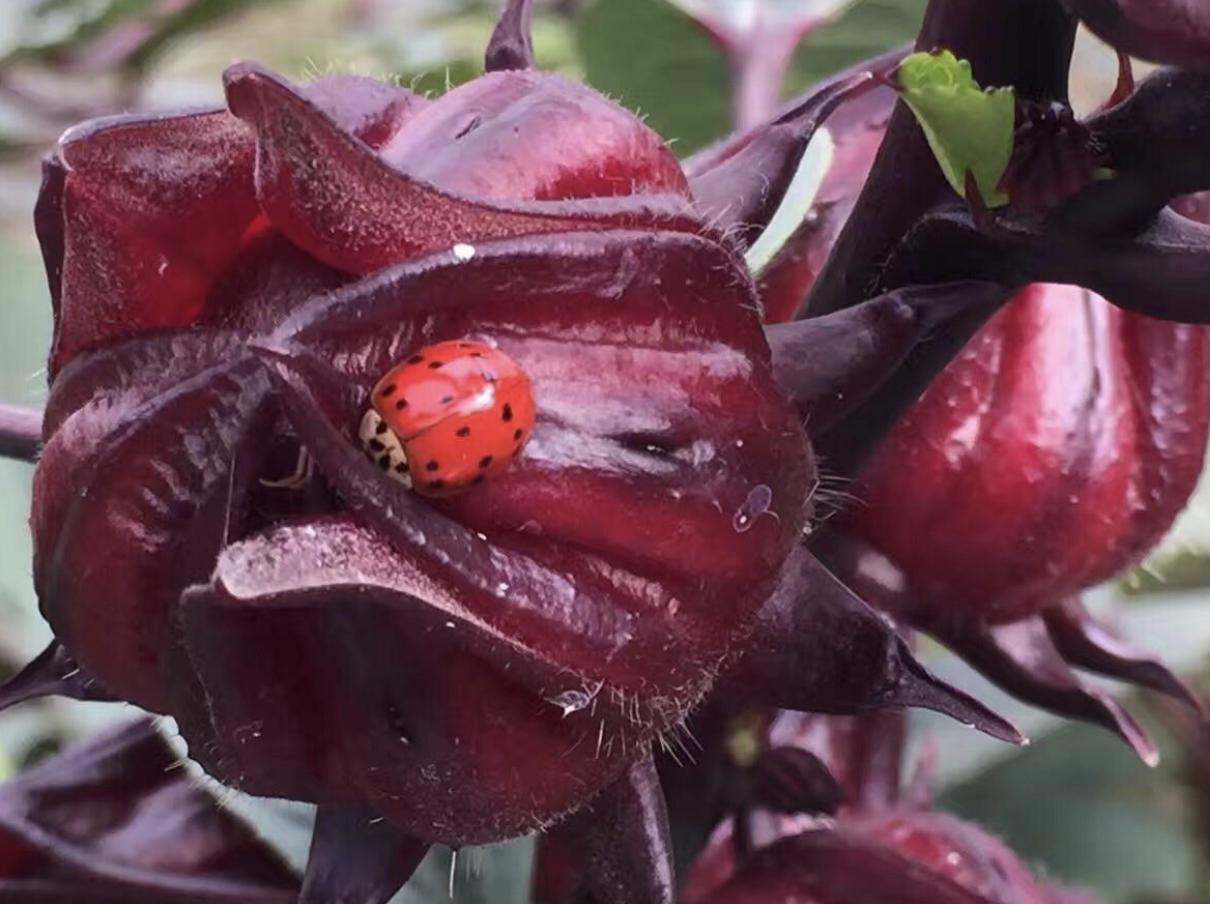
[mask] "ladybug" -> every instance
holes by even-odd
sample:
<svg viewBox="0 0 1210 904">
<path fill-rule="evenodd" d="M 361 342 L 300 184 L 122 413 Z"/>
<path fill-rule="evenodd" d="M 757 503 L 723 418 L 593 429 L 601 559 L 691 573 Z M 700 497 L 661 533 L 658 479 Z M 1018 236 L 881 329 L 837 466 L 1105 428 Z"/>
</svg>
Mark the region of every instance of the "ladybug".
<svg viewBox="0 0 1210 904">
<path fill-rule="evenodd" d="M 514 360 L 483 341 L 453 340 L 426 346 L 389 370 L 372 389 L 369 408 L 362 420 L 358 435 L 367 454 L 387 475 L 426 496 L 448 496 L 470 488 L 505 470 L 527 442 L 536 419 L 531 382 Z"/>
</svg>

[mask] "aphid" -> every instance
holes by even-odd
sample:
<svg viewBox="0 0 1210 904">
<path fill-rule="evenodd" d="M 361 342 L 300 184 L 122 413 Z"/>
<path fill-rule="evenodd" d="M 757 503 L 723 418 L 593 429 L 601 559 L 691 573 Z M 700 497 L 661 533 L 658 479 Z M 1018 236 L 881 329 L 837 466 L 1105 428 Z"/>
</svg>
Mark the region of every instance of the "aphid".
<svg viewBox="0 0 1210 904">
<path fill-rule="evenodd" d="M 534 423 L 534 403 L 531 382 L 517 364 L 504 353 L 482 342 L 454 340 L 423 347 L 389 370 L 372 390 L 369 409 L 362 420 L 358 434 L 367 455 L 388 475 L 424 495 L 447 496 L 468 489 L 505 470 L 528 439 Z"/>
</svg>

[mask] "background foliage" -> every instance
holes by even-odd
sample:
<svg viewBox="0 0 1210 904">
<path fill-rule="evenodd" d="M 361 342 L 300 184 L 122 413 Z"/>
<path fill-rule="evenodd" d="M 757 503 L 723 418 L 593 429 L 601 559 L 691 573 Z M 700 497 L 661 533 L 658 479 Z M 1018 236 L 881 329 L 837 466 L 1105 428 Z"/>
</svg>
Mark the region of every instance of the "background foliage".
<svg viewBox="0 0 1210 904">
<path fill-rule="evenodd" d="M 0 322 L 0 400 L 37 406 L 45 396 L 43 358 L 49 337 L 49 306 L 28 218 L 37 182 L 37 157 L 66 125 L 84 116 L 130 109 L 219 102 L 219 70 L 236 57 L 256 57 L 294 77 L 336 70 L 397 77 L 423 91 L 438 91 L 475 75 L 497 5 L 471 0 L 5 0 L 0 5 Z M 1210 778 L 1189 768 L 1172 730 L 1189 730 L 1158 704 L 1149 708 L 1167 754 L 1162 768 L 1149 772 L 1111 738 L 1084 726 L 1065 725 L 1014 704 L 953 659 L 934 653 L 939 671 L 998 707 L 1034 736 L 1035 744 L 1024 752 L 1006 748 L 947 723 L 922 716 L 917 737 L 932 737 L 939 748 L 944 805 L 989 824 L 1043 871 L 1062 881 L 1083 884 L 1122 904 L 1210 901 L 1209 844 L 1197 828 L 1210 820 Z M 727 133 L 727 68 L 715 48 L 684 12 L 663 0 L 560 0 L 540 4 L 534 38 L 541 63 L 587 81 L 641 113 L 684 154 Z M 1204 492 L 1144 570 L 1095 594 L 1097 608 L 1114 612 L 1125 630 L 1189 674 L 1204 668 L 1210 645 L 1210 595 L 1207 591 L 1210 507 Z M 37 615 L 30 582 L 30 547 L 26 523 L 31 468 L 0 460 L 0 676 L 36 652 L 50 635 Z M 861 0 L 837 20 L 812 32 L 795 55 L 785 88 L 788 95 L 854 61 L 911 40 L 927 0 Z M 47 701 L 0 715 L 0 773 L 21 768 L 106 720 L 131 718 L 130 708 Z M 519 904 L 527 899 L 529 843 L 523 842 L 463 854 L 456 868 L 455 901 Z M 305 853 L 309 811 L 230 800 L 299 862 Z M 1073 83 L 1077 106 L 1092 106 L 1114 76 L 1105 54 L 1084 41 Z M 401 898 L 412 904 L 448 899 L 449 853 L 437 850 L 425 871 Z"/>
</svg>

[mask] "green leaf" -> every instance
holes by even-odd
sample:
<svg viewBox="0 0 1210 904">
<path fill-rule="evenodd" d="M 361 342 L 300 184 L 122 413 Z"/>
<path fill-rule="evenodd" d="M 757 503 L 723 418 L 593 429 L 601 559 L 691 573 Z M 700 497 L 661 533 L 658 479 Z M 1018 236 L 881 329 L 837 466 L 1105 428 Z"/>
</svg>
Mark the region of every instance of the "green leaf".
<svg viewBox="0 0 1210 904">
<path fill-rule="evenodd" d="M 945 50 L 935 53 L 915 53 L 906 58 L 898 69 L 897 77 L 899 92 L 917 118 L 948 182 L 959 195 L 966 196 L 966 173 L 973 173 L 984 202 L 990 207 L 1003 206 L 1009 198 L 997 188 L 1012 153 L 1014 122 L 1014 95 L 1011 88 L 982 89 L 973 79 L 969 62 L 956 58 L 952 52 Z"/>
</svg>

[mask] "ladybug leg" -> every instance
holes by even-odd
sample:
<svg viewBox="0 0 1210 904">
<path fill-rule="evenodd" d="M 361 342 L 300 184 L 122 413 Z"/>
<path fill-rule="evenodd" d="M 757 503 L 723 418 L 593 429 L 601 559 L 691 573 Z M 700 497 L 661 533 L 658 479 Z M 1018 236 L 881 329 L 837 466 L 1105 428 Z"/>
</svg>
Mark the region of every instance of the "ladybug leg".
<svg viewBox="0 0 1210 904">
<path fill-rule="evenodd" d="M 309 483 L 314 475 L 315 465 L 308 449 L 304 446 L 300 446 L 294 471 L 288 476 L 278 479 L 260 479 L 260 484 L 268 488 L 294 490 L 300 489 Z"/>
</svg>

